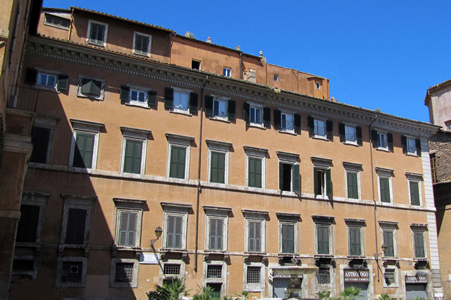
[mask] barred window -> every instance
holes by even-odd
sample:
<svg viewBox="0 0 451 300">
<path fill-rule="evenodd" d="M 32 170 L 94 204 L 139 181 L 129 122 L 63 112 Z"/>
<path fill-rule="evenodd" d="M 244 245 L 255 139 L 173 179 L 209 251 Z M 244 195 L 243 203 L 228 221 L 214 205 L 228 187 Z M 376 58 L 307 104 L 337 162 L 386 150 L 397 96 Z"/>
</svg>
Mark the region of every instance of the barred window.
<svg viewBox="0 0 451 300">
<path fill-rule="evenodd" d="M 222 266 L 220 265 L 208 265 L 207 270 L 207 278 L 222 278 Z"/>
<path fill-rule="evenodd" d="M 77 283 L 82 281 L 82 273 L 83 263 L 81 262 L 63 262 L 62 265 L 62 269 L 61 282 L 77 282 Z"/>
<path fill-rule="evenodd" d="M 132 263 L 117 263 L 116 265 L 115 282 L 132 282 L 133 280 L 133 272 L 134 264 Z"/>
<path fill-rule="evenodd" d="M 260 283 L 260 281 L 261 267 L 257 267 L 249 266 L 247 268 L 247 283 Z"/>
<path fill-rule="evenodd" d="M 167 275 L 179 275 L 180 273 L 180 264 L 165 264 L 164 267 L 164 274 Z"/>
<path fill-rule="evenodd" d="M 329 268 L 319 268 L 317 274 L 317 280 L 319 284 L 330 284 L 330 272 Z"/>
<path fill-rule="evenodd" d="M 395 269 L 386 269 L 384 275 L 385 281 L 387 285 L 392 285 L 396 284 L 395 275 Z"/>
</svg>

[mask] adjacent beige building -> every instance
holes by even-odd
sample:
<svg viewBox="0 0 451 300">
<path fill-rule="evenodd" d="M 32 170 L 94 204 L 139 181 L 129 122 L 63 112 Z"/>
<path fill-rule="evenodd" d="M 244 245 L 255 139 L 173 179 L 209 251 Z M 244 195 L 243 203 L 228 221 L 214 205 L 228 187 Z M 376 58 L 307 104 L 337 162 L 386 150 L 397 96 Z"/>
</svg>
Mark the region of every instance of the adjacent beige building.
<svg viewBox="0 0 451 300">
<path fill-rule="evenodd" d="M 331 101 L 328 79 L 267 63 L 262 54 L 256 56 L 177 34 L 171 30 L 84 9 L 42 9 L 37 35 L 28 38 L 18 97 L 13 109 L 16 113 L 34 112 L 33 147 L 25 181 L 14 257 L 11 299 L 146 299 L 146 292 L 174 277 L 183 278 L 192 295 L 199 286 L 211 286 L 219 296 L 231 296 L 248 290 L 255 298 L 294 296 L 312 298 L 320 291 L 330 291 L 334 297 L 349 286 L 358 286 L 364 299 L 377 299 L 383 292 L 397 298 L 442 298 L 434 203 L 428 144 L 428 138 L 438 130 L 437 126 Z"/>
</svg>

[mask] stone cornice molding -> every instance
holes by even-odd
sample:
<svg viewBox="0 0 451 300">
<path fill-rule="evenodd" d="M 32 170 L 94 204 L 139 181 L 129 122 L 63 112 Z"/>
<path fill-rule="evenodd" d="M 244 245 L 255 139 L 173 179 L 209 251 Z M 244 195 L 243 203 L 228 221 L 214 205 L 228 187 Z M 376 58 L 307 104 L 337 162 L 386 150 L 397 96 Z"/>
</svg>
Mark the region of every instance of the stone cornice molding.
<svg viewBox="0 0 451 300">
<path fill-rule="evenodd" d="M 372 126 L 387 130 L 391 132 L 397 132 L 428 137 L 438 131 L 439 126 L 434 125 L 423 122 L 411 120 L 350 105 L 312 97 L 285 90 L 277 92 L 273 89 L 264 85 L 250 83 L 243 80 L 228 78 L 215 74 L 190 69 L 150 59 L 137 58 L 132 55 L 115 51 L 111 51 L 87 45 L 45 37 L 29 36 L 26 49 L 27 54 L 36 55 L 105 69 L 148 78 L 195 89 L 201 89 L 208 77 L 208 83 L 205 88 L 206 92 L 215 93 L 231 97 L 237 97 L 245 100 L 295 111 L 355 123 L 360 125 L 367 126 L 376 118 Z"/>
</svg>

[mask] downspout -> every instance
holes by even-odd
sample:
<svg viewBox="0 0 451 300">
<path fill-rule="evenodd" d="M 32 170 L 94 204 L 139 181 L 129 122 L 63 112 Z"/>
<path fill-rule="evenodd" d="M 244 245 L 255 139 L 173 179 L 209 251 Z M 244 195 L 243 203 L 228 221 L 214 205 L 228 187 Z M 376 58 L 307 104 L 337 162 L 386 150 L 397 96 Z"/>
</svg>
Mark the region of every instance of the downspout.
<svg viewBox="0 0 451 300">
<path fill-rule="evenodd" d="M 196 219 L 195 242 L 195 255 L 194 270 L 197 274 L 198 256 L 198 247 L 199 225 L 199 210 L 200 194 L 202 190 L 201 183 L 200 184 L 201 168 L 202 143 L 203 125 L 203 94 L 205 87 L 208 82 L 208 75 L 207 75 L 203 86 L 201 90 L 200 101 L 201 105 L 200 106 L 200 123 L 199 144 L 198 167 L 197 185 L 197 189 L 196 212 Z"/>
<path fill-rule="evenodd" d="M 378 246 L 378 240 L 377 219 L 377 204 L 375 198 L 374 177 L 374 172 L 373 159 L 372 152 L 373 144 L 371 130 L 371 126 L 377 118 L 377 113 L 374 118 L 369 125 L 368 129 L 369 129 L 370 151 L 371 169 L 372 191 L 372 195 L 374 206 L 374 218 L 375 240 L 375 246 L 376 252 L 375 256 L 377 267 L 377 281 L 380 282 L 380 272 Z"/>
<path fill-rule="evenodd" d="M 242 52 L 240 52 L 239 63 L 239 79 L 242 79 L 241 75 L 242 69 L 241 70 L 242 62 Z"/>
</svg>

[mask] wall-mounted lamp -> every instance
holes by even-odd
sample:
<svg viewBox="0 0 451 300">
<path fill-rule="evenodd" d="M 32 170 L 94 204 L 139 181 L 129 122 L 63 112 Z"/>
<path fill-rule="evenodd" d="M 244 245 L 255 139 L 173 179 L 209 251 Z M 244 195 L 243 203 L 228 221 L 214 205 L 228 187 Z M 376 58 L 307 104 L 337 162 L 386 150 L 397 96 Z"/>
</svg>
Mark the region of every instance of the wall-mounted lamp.
<svg viewBox="0 0 451 300">
<path fill-rule="evenodd" d="M 151 239 L 150 241 L 150 245 L 152 249 L 153 247 L 154 243 L 159 239 L 163 231 L 161 227 L 159 226 L 155 229 L 155 233 L 156 239 Z"/>
<path fill-rule="evenodd" d="M 375 259 L 378 259 L 379 256 L 384 254 L 388 248 L 388 247 L 384 242 L 381 246 L 382 253 L 376 253 L 375 255 Z"/>
</svg>

